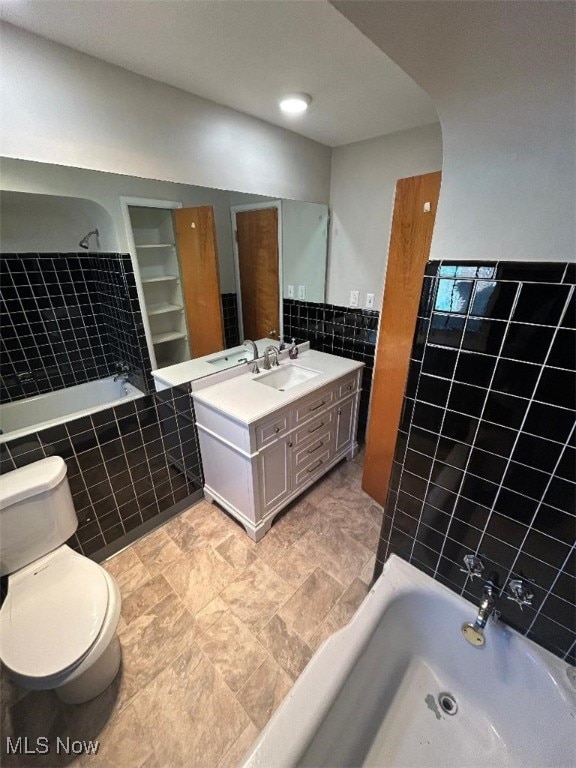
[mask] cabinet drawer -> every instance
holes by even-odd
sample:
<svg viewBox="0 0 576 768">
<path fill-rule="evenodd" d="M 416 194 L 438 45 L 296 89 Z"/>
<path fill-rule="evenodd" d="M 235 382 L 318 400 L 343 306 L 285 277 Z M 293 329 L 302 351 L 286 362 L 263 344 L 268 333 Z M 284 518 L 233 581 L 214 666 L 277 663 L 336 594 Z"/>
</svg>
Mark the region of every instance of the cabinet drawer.
<svg viewBox="0 0 576 768">
<path fill-rule="evenodd" d="M 285 432 L 287 431 L 289 422 L 288 418 L 288 414 L 278 415 L 274 420 L 268 421 L 256 427 L 256 440 L 258 448 L 264 447 L 272 442 Z"/>
<path fill-rule="evenodd" d="M 295 488 L 305 484 L 313 478 L 322 474 L 330 460 L 332 456 L 331 445 L 323 446 L 320 450 L 309 456 L 309 462 L 305 465 L 295 471 L 294 477 L 295 481 Z"/>
<path fill-rule="evenodd" d="M 337 385 L 337 398 L 341 399 L 355 392 L 357 388 L 358 378 L 357 374 L 355 374 Z"/>
<path fill-rule="evenodd" d="M 327 450 L 332 448 L 334 438 L 331 426 L 318 431 L 316 435 L 304 445 L 299 448 L 293 448 L 293 466 L 296 471 L 309 467 L 317 461 Z"/>
<path fill-rule="evenodd" d="M 320 413 L 316 418 L 313 418 L 304 425 L 295 430 L 290 439 L 295 446 L 299 446 L 306 441 L 320 435 L 323 430 L 332 423 L 334 415 L 334 410 Z"/>
<path fill-rule="evenodd" d="M 322 411 L 330 406 L 334 399 L 334 391 L 329 389 L 320 394 L 316 394 L 314 397 L 307 400 L 301 405 L 294 409 L 294 417 L 295 421 L 294 426 L 298 426 L 308 420 L 320 415 Z"/>
</svg>

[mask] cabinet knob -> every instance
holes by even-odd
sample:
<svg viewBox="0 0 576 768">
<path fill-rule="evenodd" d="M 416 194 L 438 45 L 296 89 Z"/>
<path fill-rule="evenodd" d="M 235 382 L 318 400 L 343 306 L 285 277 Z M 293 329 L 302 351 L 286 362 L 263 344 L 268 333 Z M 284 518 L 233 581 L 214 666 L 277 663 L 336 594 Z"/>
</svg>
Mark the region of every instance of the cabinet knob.
<svg viewBox="0 0 576 768">
<path fill-rule="evenodd" d="M 347 389 L 350 390 L 352 389 L 352 385 L 348 385 Z"/>
<path fill-rule="evenodd" d="M 338 415 L 341 415 L 342 413 L 341 409 L 340 408 L 337 412 Z"/>
<path fill-rule="evenodd" d="M 276 432 L 274 433 L 278 433 L 280 432 L 280 428 L 279 427 L 275 427 L 274 431 Z"/>
<path fill-rule="evenodd" d="M 289 448 L 293 447 L 293 443 L 292 442 L 288 442 L 288 444 L 287 444 Z"/>
</svg>

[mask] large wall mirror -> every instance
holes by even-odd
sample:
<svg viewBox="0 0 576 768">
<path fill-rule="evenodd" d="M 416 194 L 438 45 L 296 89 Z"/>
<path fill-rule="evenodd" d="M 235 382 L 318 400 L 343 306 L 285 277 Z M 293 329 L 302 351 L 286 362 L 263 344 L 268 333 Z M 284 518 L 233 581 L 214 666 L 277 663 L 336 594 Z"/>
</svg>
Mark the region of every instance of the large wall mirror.
<svg viewBox="0 0 576 768">
<path fill-rule="evenodd" d="M 142 313 L 142 327 L 135 328 L 144 351 L 141 366 L 148 366 L 141 387 L 150 389 L 150 370 L 236 347 L 247 337 L 282 338 L 282 298 L 321 302 L 325 299 L 328 211 L 325 205 L 269 197 L 4 158 L 0 196 L 2 223 L 0 244 L 6 276 L 3 287 L 5 320 L 10 319 L 2 338 L 9 366 L 1 371 L 3 400 L 14 401 L 50 389 L 61 389 L 76 385 L 83 376 L 89 379 L 110 372 L 109 350 L 113 348 L 114 366 L 124 359 L 137 367 L 127 327 L 139 308 Z M 33 254 L 25 265 L 5 254 Z M 130 259 L 110 259 L 108 254 L 130 254 Z M 206 344 L 202 338 L 217 325 L 221 324 Z M 104 332 L 101 318 L 109 322 Z"/>
</svg>

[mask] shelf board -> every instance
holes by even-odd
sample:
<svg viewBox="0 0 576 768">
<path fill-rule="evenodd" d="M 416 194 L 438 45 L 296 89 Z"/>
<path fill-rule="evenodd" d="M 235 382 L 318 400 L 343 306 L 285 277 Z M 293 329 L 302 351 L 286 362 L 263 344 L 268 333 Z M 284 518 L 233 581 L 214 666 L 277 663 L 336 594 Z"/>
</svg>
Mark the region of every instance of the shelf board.
<svg viewBox="0 0 576 768">
<path fill-rule="evenodd" d="M 179 276 L 168 275 L 159 276 L 148 278 L 143 278 L 141 283 L 146 284 L 159 282 L 170 281 L 175 281 L 179 280 Z"/>
<path fill-rule="evenodd" d="M 174 248 L 176 243 L 158 243 L 156 244 L 140 244 L 136 245 L 136 249 L 145 249 L 166 248 Z"/>
<path fill-rule="evenodd" d="M 159 344 L 173 340 L 182 339 L 186 338 L 186 334 L 181 332 L 171 331 L 173 332 L 168 332 L 152 335 L 152 341 L 153 345 Z"/>
<path fill-rule="evenodd" d="M 153 305 L 146 309 L 149 316 L 153 316 L 167 313 L 176 312 L 182 312 L 184 308 L 182 305 L 168 304 L 161 305 Z"/>
</svg>

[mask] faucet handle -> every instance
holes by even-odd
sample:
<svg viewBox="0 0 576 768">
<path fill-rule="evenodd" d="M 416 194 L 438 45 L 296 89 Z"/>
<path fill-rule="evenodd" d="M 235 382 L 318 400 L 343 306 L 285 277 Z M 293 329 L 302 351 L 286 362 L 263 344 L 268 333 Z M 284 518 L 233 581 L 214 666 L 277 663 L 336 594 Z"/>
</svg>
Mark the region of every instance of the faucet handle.
<svg viewBox="0 0 576 768">
<path fill-rule="evenodd" d="M 523 610 L 523 606 L 532 606 L 532 600 L 534 596 L 529 583 L 525 580 L 517 579 L 513 579 L 508 582 L 507 589 L 509 593 L 506 598 L 517 603 L 521 610 Z"/>
<path fill-rule="evenodd" d="M 484 564 L 480 556 L 469 553 L 462 557 L 466 568 L 460 568 L 460 572 L 466 573 L 470 578 L 481 577 L 484 570 Z"/>
</svg>

